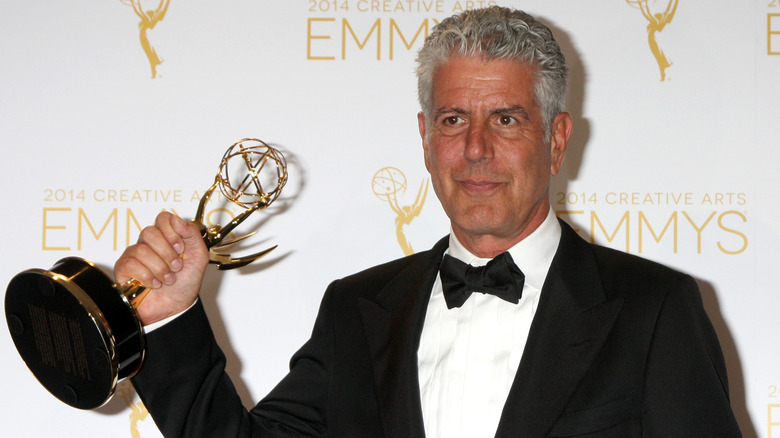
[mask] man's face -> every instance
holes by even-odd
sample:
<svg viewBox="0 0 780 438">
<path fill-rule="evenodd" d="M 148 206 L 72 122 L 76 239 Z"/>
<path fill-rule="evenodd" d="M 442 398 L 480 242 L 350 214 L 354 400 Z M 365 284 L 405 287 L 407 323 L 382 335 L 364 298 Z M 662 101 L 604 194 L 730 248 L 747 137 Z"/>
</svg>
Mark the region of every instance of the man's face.
<svg viewBox="0 0 780 438">
<path fill-rule="evenodd" d="M 426 166 L 431 175 L 434 189 L 451 221 L 454 233 L 467 248 L 478 256 L 491 257 L 507 249 L 524 238 L 541 224 L 549 211 L 548 189 L 550 177 L 559 171 L 572 125 L 570 116 L 563 112 L 553 120 L 551 140 L 545 144 L 541 110 L 536 101 L 534 91 L 535 69 L 527 64 L 504 60 L 483 60 L 479 58 L 456 57 L 439 67 L 433 81 L 433 113 L 430 121 L 420 112 L 418 119 L 423 145 Z"/>
</svg>

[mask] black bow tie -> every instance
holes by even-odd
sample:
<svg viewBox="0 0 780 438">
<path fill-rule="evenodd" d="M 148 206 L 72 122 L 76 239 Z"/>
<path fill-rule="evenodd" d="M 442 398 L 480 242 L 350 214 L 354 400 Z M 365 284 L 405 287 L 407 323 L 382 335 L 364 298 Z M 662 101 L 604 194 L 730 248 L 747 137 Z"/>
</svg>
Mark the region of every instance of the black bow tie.
<svg viewBox="0 0 780 438">
<path fill-rule="evenodd" d="M 517 267 L 509 253 L 505 251 L 482 267 L 474 267 L 446 254 L 440 266 L 440 274 L 445 300 L 449 309 L 462 306 L 468 298 L 472 292 L 489 293 L 507 301 L 517 304 L 521 297 L 525 277 L 521 270 Z"/>
</svg>

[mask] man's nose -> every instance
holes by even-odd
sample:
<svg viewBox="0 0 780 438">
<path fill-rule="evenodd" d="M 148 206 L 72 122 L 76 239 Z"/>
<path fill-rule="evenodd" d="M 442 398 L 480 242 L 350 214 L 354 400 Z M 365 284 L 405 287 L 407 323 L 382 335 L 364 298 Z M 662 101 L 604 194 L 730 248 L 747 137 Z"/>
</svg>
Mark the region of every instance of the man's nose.
<svg viewBox="0 0 780 438">
<path fill-rule="evenodd" d="M 466 135 L 466 141 L 464 153 L 464 156 L 467 160 L 475 162 L 493 158 L 493 149 L 489 142 L 486 129 L 482 124 L 474 123 L 469 128 Z"/>
</svg>

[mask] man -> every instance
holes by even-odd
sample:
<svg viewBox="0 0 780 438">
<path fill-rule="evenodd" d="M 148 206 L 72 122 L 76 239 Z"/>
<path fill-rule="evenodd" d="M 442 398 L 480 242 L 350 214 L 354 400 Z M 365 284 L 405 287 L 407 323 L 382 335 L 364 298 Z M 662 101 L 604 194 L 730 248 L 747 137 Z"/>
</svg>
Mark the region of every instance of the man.
<svg viewBox="0 0 780 438">
<path fill-rule="evenodd" d="M 400 259 L 333 282 L 326 292 L 310 339 L 292 358 L 289 374 L 251 412 L 244 409 L 224 371 L 224 361 L 197 297 L 208 256 L 196 226 L 163 212 L 115 264 L 117 282 L 135 278 L 155 289 L 137 310 L 144 325 L 165 323 L 148 334 L 146 364 L 133 380 L 140 396 L 166 436 L 500 437 L 588 436 L 611 437 L 732 437 L 740 434 L 729 405 L 725 368 L 717 338 L 705 314 L 693 279 L 651 262 L 586 243 L 552 213 L 548 198 L 550 177 L 560 169 L 572 127 L 572 119 L 564 110 L 567 66 L 550 30 L 523 12 L 495 7 L 465 12 L 441 22 L 428 37 L 417 61 L 421 110 L 418 119 L 426 163 L 435 191 L 451 221 L 451 234 L 428 251 Z"/>
</svg>

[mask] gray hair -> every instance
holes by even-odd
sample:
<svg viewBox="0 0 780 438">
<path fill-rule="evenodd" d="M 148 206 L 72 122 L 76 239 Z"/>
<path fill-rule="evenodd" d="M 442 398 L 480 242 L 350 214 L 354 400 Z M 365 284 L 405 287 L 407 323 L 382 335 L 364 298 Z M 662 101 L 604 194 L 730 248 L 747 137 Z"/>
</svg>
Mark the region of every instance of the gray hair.
<svg viewBox="0 0 780 438">
<path fill-rule="evenodd" d="M 437 68 L 455 56 L 481 57 L 485 59 L 502 59 L 528 63 L 536 68 L 535 97 L 542 111 L 545 140 L 549 141 L 550 131 L 553 119 L 559 113 L 564 111 L 565 105 L 568 69 L 563 55 L 549 28 L 525 12 L 498 6 L 492 6 L 488 8 L 469 10 L 445 19 L 435 26 L 417 56 L 418 98 L 423 112 L 429 121 L 433 111 L 433 77 Z"/>
</svg>

